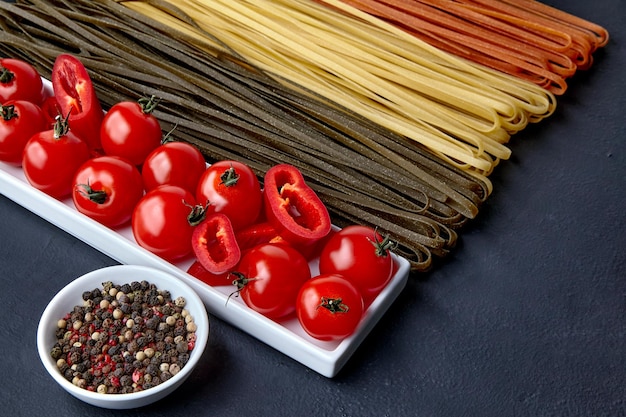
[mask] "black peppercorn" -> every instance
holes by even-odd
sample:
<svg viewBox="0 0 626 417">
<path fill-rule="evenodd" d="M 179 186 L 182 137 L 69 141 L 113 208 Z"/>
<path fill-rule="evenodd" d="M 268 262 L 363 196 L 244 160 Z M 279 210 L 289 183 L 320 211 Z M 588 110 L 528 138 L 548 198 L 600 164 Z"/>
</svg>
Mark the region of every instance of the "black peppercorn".
<svg viewBox="0 0 626 417">
<path fill-rule="evenodd" d="M 182 354 L 178 355 L 178 361 L 177 361 L 181 366 L 185 365 L 188 361 L 190 356 L 189 355 L 188 353 L 180 353 Z"/>
<path fill-rule="evenodd" d="M 58 341 L 49 354 L 57 361 L 57 367 L 67 380 L 82 388 L 108 394 L 135 392 L 155 386 L 169 379 L 189 361 L 189 349 L 193 349 L 193 344 L 188 344 L 189 340 L 195 340 L 195 328 L 187 326 L 183 310 L 184 300 L 180 297 L 173 301 L 168 291 L 159 291 L 155 285 L 144 280 L 122 285 L 114 285 L 110 282 L 103 283 L 103 288 L 83 292 L 83 306 L 76 306 L 59 322 L 55 334 Z"/>
<path fill-rule="evenodd" d="M 125 387 L 132 385 L 132 377 L 128 375 L 124 375 L 120 377 L 120 384 Z"/>
</svg>

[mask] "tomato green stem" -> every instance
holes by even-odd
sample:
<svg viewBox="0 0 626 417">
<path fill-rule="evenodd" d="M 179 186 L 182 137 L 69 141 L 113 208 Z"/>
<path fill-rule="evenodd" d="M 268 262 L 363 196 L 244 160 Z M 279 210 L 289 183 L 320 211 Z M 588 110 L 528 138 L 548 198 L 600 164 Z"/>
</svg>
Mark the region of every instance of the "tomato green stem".
<svg viewBox="0 0 626 417">
<path fill-rule="evenodd" d="M 256 278 L 248 278 L 243 274 L 239 272 L 232 272 L 229 274 L 237 277 L 231 282 L 237 289 L 230 294 L 229 295 L 226 301 L 226 305 L 229 299 L 233 296 L 239 296 L 239 294 L 242 290 L 249 282 L 258 279 Z"/>
<path fill-rule="evenodd" d="M 15 111 L 14 105 L 10 104 L 11 105 L 0 105 L 0 113 L 3 119 L 3 120 L 8 121 L 16 117 L 18 117 L 18 115 Z"/>
<path fill-rule="evenodd" d="M 178 126 L 178 122 L 174 127 L 165 134 L 161 142 L 162 145 L 167 143 L 174 142 L 176 140 L 171 137 L 174 131 Z"/>
<path fill-rule="evenodd" d="M 70 109 L 65 119 L 61 115 L 57 115 L 55 119 L 54 130 L 54 139 L 58 139 L 65 135 L 69 132 L 69 119 L 71 111 Z"/>
<path fill-rule="evenodd" d="M 317 308 L 321 308 L 320 307 L 328 309 L 332 313 L 346 313 L 349 311 L 349 307 L 343 303 L 341 298 L 337 298 L 321 297 L 321 301 Z"/>
<path fill-rule="evenodd" d="M 226 185 L 224 186 L 228 187 L 236 185 L 239 179 L 239 175 L 236 171 L 234 167 L 231 165 L 229 169 L 228 169 L 220 176 L 221 184 Z"/>
<path fill-rule="evenodd" d="M 79 187 L 83 189 L 78 191 L 84 196 L 88 198 L 92 201 L 97 204 L 104 204 L 107 197 L 107 193 L 103 190 L 94 190 L 90 185 L 88 180 L 87 184 L 77 184 L 78 188 Z"/>
<path fill-rule="evenodd" d="M 393 250 L 397 247 L 397 243 L 394 241 L 392 241 L 388 235 L 384 237 L 382 241 L 378 240 L 376 233 L 373 240 L 368 238 L 370 242 L 375 247 L 376 255 L 380 257 L 384 257 L 388 256 L 389 252 Z"/>
<path fill-rule="evenodd" d="M 150 97 L 142 97 L 142 98 L 138 100 L 138 103 L 141 107 L 143 113 L 146 114 L 150 114 L 155 110 L 158 105 L 160 101 L 160 99 L 153 95 Z"/>
<path fill-rule="evenodd" d="M 186 201 L 182 200 L 183 204 L 190 208 L 190 212 L 187 217 L 188 222 L 192 226 L 196 226 L 204 220 L 206 216 L 206 209 L 210 203 L 208 201 L 206 206 L 198 205 L 193 206 L 187 203 Z"/>
<path fill-rule="evenodd" d="M 4 84 L 8 84 L 10 82 L 14 79 L 14 73 L 9 70 L 9 69 L 2 67 L 2 71 L 0 73 L 0 83 Z"/>
</svg>

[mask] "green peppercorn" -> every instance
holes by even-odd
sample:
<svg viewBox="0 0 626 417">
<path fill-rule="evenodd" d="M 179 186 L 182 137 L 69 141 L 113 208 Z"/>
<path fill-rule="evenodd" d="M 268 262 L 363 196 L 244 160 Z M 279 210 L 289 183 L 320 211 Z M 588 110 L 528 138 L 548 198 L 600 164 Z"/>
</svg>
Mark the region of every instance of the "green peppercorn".
<svg viewBox="0 0 626 417">
<path fill-rule="evenodd" d="M 62 354 L 63 353 L 61 348 L 58 344 L 54 346 L 51 351 L 51 355 L 55 360 L 59 358 Z"/>
</svg>

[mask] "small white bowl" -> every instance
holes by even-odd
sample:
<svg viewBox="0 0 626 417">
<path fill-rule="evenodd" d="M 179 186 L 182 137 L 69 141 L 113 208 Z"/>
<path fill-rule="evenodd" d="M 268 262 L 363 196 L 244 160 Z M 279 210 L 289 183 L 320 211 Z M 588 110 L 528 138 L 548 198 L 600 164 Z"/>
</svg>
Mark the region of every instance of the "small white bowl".
<svg viewBox="0 0 626 417">
<path fill-rule="evenodd" d="M 71 395 L 85 402 L 99 407 L 111 409 L 127 409 L 145 406 L 165 397 L 181 385 L 193 371 L 206 348 L 209 332 L 209 319 L 203 302 L 193 290 L 179 279 L 165 272 L 149 267 L 125 265 L 118 265 L 95 270 L 76 279 L 65 287 L 53 298 L 44 311 L 38 325 L 37 338 L 38 352 L 43 365 L 56 382 Z M 168 380 L 154 387 L 136 393 L 116 394 L 103 394 L 80 388 L 64 378 L 51 355 L 51 349 L 57 341 L 55 335 L 58 320 L 73 310 L 74 306 L 83 305 L 82 292 L 102 287 L 102 283 L 109 281 L 119 285 L 144 280 L 156 285 L 159 290 L 168 290 L 174 299 L 182 295 L 186 301 L 186 308 L 192 316 L 197 326 L 195 347 L 190 353 L 189 360 L 181 370 Z"/>
</svg>

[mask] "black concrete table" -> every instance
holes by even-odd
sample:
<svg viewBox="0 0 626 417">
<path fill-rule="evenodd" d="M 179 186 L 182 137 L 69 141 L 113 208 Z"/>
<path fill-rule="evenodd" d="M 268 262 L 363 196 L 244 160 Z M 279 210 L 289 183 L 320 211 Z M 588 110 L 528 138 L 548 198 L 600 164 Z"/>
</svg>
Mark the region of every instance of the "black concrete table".
<svg viewBox="0 0 626 417">
<path fill-rule="evenodd" d="M 607 27 L 613 38 L 606 49 L 597 54 L 592 70 L 576 75 L 553 117 L 523 131 L 512 139 L 513 159 L 502 163 L 491 177 L 495 190 L 477 218 L 461 231 L 460 245 L 429 274 L 411 277 L 406 289 L 336 378 L 329 380 L 214 317 L 209 347 L 199 367 L 182 388 L 161 402 L 135 411 L 111 411 L 91 407 L 64 393 L 47 375 L 37 356 L 35 337 L 38 320 L 48 300 L 66 283 L 81 274 L 116 262 L 0 195 L 0 402 L 3 416 L 180 416 L 309 415 L 344 416 L 626 416 L 626 86 L 626 4 L 621 0 L 550 0 L 550 4 Z"/>
</svg>

